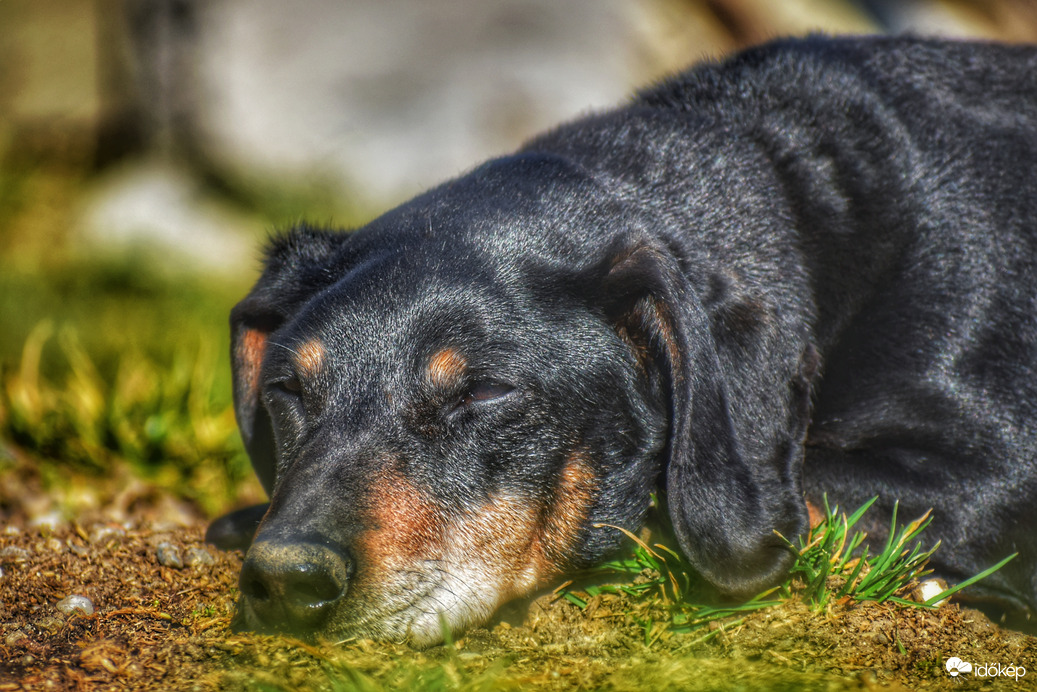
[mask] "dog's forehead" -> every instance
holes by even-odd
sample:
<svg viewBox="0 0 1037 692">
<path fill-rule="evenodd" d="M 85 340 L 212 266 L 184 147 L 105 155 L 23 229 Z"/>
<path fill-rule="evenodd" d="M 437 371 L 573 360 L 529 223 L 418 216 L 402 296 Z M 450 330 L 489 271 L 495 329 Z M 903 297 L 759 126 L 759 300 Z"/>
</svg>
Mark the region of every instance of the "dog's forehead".
<svg viewBox="0 0 1037 692">
<path fill-rule="evenodd" d="M 409 365 L 426 365 L 450 346 L 460 354 L 490 341 L 500 346 L 500 334 L 522 333 L 514 327 L 525 321 L 515 306 L 515 291 L 474 254 L 460 249 L 457 254 L 414 251 L 405 248 L 393 253 L 384 253 L 347 271 L 337 282 L 311 299 L 285 327 L 284 334 L 300 372 L 316 371 L 316 365 L 369 373 L 401 370 Z"/>
<path fill-rule="evenodd" d="M 566 307 L 563 293 L 552 288 L 552 282 L 561 270 L 575 272 L 599 253 L 604 242 L 600 224 L 620 222 L 609 206 L 601 203 L 600 188 L 580 169 L 551 157 L 524 155 L 495 161 L 463 178 L 433 190 L 389 212 L 353 233 L 328 269 L 336 273 L 335 281 L 309 299 L 286 325 L 283 334 L 301 354 L 321 352 L 322 359 L 302 358 L 370 373 L 396 371 L 409 364 L 424 365 L 445 347 L 464 344 L 460 352 L 470 360 L 470 350 L 490 343 L 498 352 L 524 346 L 527 352 L 543 350 L 560 330 L 558 316 Z"/>
</svg>

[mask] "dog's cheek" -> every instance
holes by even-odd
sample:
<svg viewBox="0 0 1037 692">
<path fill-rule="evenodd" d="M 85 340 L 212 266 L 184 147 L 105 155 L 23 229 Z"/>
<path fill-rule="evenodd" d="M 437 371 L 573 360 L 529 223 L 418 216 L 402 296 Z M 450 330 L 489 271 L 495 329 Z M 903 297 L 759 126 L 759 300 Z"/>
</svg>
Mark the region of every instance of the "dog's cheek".
<svg viewBox="0 0 1037 692">
<path fill-rule="evenodd" d="M 360 533 L 355 542 L 357 569 L 355 588 L 359 591 L 369 588 L 376 590 L 383 585 L 386 575 L 410 569 L 415 563 L 439 559 L 443 552 L 444 520 L 439 510 L 415 487 L 402 476 L 389 473 L 371 488 L 366 524 L 372 528 Z"/>
<path fill-rule="evenodd" d="M 571 454 L 567 459 L 541 525 L 538 544 L 539 573 L 542 581 L 561 575 L 574 567 L 574 560 L 582 543 L 596 492 L 597 480 L 587 454 L 581 451 Z"/>
<path fill-rule="evenodd" d="M 471 594 L 489 602 L 485 604 L 493 608 L 506 601 L 531 591 L 539 583 L 539 562 L 535 553 L 538 512 L 537 504 L 524 498 L 499 495 L 492 498 L 478 509 L 462 517 L 452 524 L 445 539 L 446 563 L 454 574 L 467 582 L 467 589 Z"/>
<path fill-rule="evenodd" d="M 522 497 L 502 493 L 492 498 L 478 510 L 452 524 L 444 541 L 447 561 L 480 592 L 497 595 L 497 604 L 527 594 L 564 574 L 570 569 L 583 535 L 594 499 L 595 477 L 586 455 L 581 452 L 569 455 L 550 496 L 545 497 Z"/>
</svg>

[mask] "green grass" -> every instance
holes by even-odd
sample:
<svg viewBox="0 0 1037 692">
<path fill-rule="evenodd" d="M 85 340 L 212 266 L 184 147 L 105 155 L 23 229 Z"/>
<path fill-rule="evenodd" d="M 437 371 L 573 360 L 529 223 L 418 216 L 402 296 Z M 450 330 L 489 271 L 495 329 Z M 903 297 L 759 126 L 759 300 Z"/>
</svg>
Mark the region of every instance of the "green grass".
<svg viewBox="0 0 1037 692">
<path fill-rule="evenodd" d="M 894 505 L 887 539 L 881 551 L 873 555 L 865 543 L 866 533 L 853 529 L 878 498 L 873 498 L 848 516 L 839 512 L 838 506 L 831 509 L 825 497 L 825 519 L 804 538 L 799 539 L 798 547 L 782 537 L 789 549 L 795 553 L 796 559 L 788 581 L 780 588 L 788 596 L 797 595 L 821 610 L 832 601 L 845 598 L 857 601 L 892 602 L 911 607 L 931 607 L 970 585 L 997 571 L 1017 555 L 1013 554 L 980 573 L 922 602 L 903 597 L 931 572 L 926 566 L 939 547 L 939 543 L 923 550 L 921 536 L 931 521 L 931 511 L 903 526 L 897 524 L 899 504 Z"/>
<path fill-rule="evenodd" d="M 133 473 L 196 503 L 205 513 L 216 513 L 232 503 L 239 486 L 250 477 L 251 469 L 238 437 L 232 408 L 224 390 L 217 387 L 218 373 L 227 366 L 213 344 L 204 340 L 184 345 L 167 361 L 157 361 L 138 352 L 119 359 L 110 377 L 103 376 L 71 327 L 56 328 L 51 320 L 41 321 L 27 338 L 18 366 L 5 372 L 0 383 L 0 436 L 33 455 L 51 476 L 60 476 L 61 468 L 101 476 L 115 476 L 120 466 L 127 465 Z M 40 369 L 45 345 L 54 341 L 64 362 L 63 375 L 47 376 Z"/>
<path fill-rule="evenodd" d="M 880 552 L 871 555 L 865 533 L 854 528 L 878 498 L 869 501 L 848 516 L 830 505 L 825 497 L 825 518 L 795 544 L 780 537 L 796 557 L 786 582 L 743 603 L 720 605 L 695 602 L 701 586 L 693 568 L 681 554 L 661 541 L 650 545 L 624 530 L 636 545 L 630 557 L 609 562 L 592 571 L 591 578 L 610 579 L 612 583 L 594 584 L 576 591 L 569 582 L 558 590 L 559 596 L 581 608 L 587 608 L 591 600 L 602 595 L 622 595 L 632 604 L 626 614 L 641 625 L 648 646 L 664 631 L 699 634 L 702 641 L 741 623 L 741 616 L 796 598 L 821 611 L 837 600 L 892 602 L 905 607 L 930 608 L 998 570 L 1015 557 L 1015 553 L 978 574 L 922 602 L 907 597 L 930 572 L 926 566 L 940 544 L 923 549 L 921 536 L 931 520 L 930 513 L 899 527 L 895 504 L 888 537 Z"/>
<path fill-rule="evenodd" d="M 0 256 L 0 421 L 0 439 L 33 458 L 47 489 L 57 492 L 78 472 L 97 479 L 136 476 L 191 502 L 208 515 L 233 505 L 252 471 L 237 434 L 231 401 L 228 312 L 247 287 L 247 280 L 213 279 L 157 266 L 152 258 L 127 256 L 99 261 L 57 257 L 30 270 L 11 257 Z"/>
<path fill-rule="evenodd" d="M 685 634 L 705 630 L 704 640 L 716 635 L 722 630 L 721 623 L 728 627 L 739 625 L 738 617 L 750 612 L 778 604 L 772 590 L 743 603 L 721 605 L 694 603 L 695 592 L 701 585 L 694 570 L 683 555 L 661 542 L 649 545 L 629 532 L 619 528 L 635 543 L 635 549 L 629 557 L 608 562 L 591 571 L 595 576 L 617 579 L 611 583 L 591 584 L 578 592 L 565 585 L 558 590 L 559 595 L 580 608 L 588 607 L 590 600 L 603 595 L 623 596 L 634 606 L 629 609 L 627 615 L 640 625 L 644 633 L 644 644 L 651 646 L 666 630 Z M 638 609 L 637 605 L 649 606 Z"/>
</svg>

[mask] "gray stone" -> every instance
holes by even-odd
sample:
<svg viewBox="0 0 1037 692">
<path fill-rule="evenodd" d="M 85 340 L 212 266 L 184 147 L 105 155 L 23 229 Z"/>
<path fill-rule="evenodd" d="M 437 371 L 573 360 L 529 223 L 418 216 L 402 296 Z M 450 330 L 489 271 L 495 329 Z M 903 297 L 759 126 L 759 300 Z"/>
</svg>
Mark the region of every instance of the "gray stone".
<svg viewBox="0 0 1037 692">
<path fill-rule="evenodd" d="M 210 553 L 204 548 L 196 546 L 192 546 L 187 549 L 185 562 L 188 566 L 195 567 L 210 566 L 214 564 L 214 559 Z"/>
<path fill-rule="evenodd" d="M 185 566 L 178 547 L 168 542 L 161 542 L 156 549 L 156 554 L 159 564 L 168 567 L 176 569 L 181 569 Z"/>
<path fill-rule="evenodd" d="M 0 549 L 0 563 L 7 564 L 20 564 L 28 561 L 30 557 L 30 552 L 23 548 L 16 546 L 8 546 Z"/>
</svg>

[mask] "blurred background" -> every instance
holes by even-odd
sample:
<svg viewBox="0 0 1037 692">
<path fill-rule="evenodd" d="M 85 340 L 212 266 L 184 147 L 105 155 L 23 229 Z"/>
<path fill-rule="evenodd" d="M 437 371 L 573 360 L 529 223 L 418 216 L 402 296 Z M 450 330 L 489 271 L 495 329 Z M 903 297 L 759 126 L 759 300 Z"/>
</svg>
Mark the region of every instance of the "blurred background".
<svg viewBox="0 0 1037 692">
<path fill-rule="evenodd" d="M 93 512 L 115 521 L 149 512 L 171 521 L 188 521 L 262 498 L 237 439 L 230 400 L 226 314 L 257 274 L 258 250 L 269 231 L 303 220 L 352 227 L 428 186 L 519 145 L 527 137 L 562 120 L 620 102 L 633 90 L 703 58 L 712 58 L 772 37 L 821 30 L 832 33 L 901 33 L 1037 42 L 1037 0 L 310 0 L 292 3 L 270 0 L 0 0 L 0 523 L 62 523 Z"/>
</svg>

